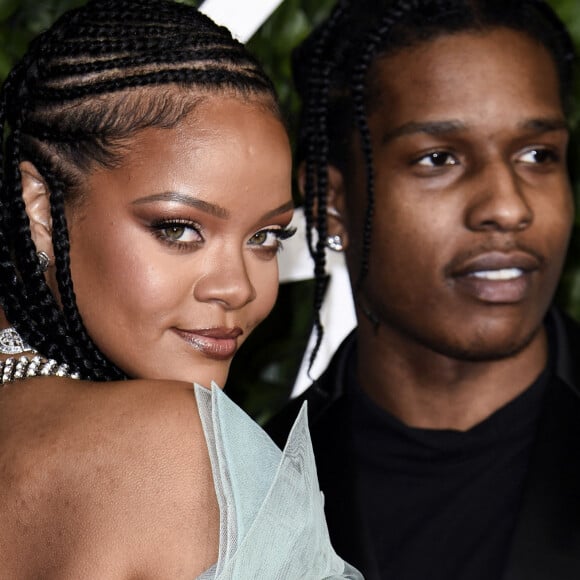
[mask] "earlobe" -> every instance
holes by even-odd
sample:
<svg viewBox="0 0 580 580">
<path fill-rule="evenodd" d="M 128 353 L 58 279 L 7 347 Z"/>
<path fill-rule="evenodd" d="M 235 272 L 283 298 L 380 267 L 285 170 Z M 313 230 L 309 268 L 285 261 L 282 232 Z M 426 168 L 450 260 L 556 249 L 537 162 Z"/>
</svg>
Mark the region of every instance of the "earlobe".
<svg viewBox="0 0 580 580">
<path fill-rule="evenodd" d="M 23 199 L 25 203 L 26 211 L 29 218 L 32 239 L 38 251 L 45 252 L 49 257 L 54 255 L 52 244 L 52 222 L 50 210 L 50 197 L 48 189 L 44 180 L 36 168 L 31 162 L 25 161 L 20 164 L 20 169 L 22 182 Z"/>
<path fill-rule="evenodd" d="M 346 249 L 348 245 L 348 236 L 344 180 L 342 172 L 333 165 L 328 165 L 328 174 L 327 209 L 326 208 L 328 238 L 333 240 L 334 247 L 328 246 L 338 251 L 342 251 Z M 301 163 L 298 168 L 297 178 L 300 191 L 304 196 L 306 176 L 305 175 L 305 163 Z M 317 215 L 318 209 L 315 205 L 314 210 L 314 215 Z"/>
<path fill-rule="evenodd" d="M 344 178 L 342 172 L 334 166 L 328 166 L 328 173 L 327 215 L 327 225 L 329 238 L 341 239 L 341 252 L 347 249 L 349 240 L 348 237 Z"/>
</svg>

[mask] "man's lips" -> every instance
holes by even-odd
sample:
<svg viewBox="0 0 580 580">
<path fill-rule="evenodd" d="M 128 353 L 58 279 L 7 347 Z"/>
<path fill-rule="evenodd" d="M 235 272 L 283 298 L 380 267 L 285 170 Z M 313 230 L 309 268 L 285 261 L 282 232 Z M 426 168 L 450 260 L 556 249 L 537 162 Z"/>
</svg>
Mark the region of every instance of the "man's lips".
<svg viewBox="0 0 580 580">
<path fill-rule="evenodd" d="M 541 257 L 525 252 L 519 251 L 506 253 L 497 251 L 491 251 L 469 258 L 453 268 L 450 275 L 455 278 L 465 276 L 474 275 L 479 272 L 487 272 L 512 270 L 525 273 L 540 269 L 542 262 Z"/>
<path fill-rule="evenodd" d="M 209 357 L 220 360 L 225 360 L 231 358 L 235 353 L 237 349 L 237 338 L 244 333 L 239 327 L 228 328 L 220 327 L 211 328 L 188 330 L 174 328 L 175 333 L 196 350 Z"/>
<path fill-rule="evenodd" d="M 493 280 L 499 281 L 512 280 L 522 275 L 526 272 L 519 268 L 505 268 L 497 270 L 488 270 L 476 271 L 467 275 L 472 276 L 480 279 Z"/>
<path fill-rule="evenodd" d="M 528 295 L 533 281 L 534 273 L 542 268 L 543 260 L 538 254 L 518 250 L 509 252 L 491 251 L 481 253 L 459 262 L 450 272 L 450 276 L 459 290 L 482 302 L 497 304 L 512 304 L 520 302 Z"/>
</svg>

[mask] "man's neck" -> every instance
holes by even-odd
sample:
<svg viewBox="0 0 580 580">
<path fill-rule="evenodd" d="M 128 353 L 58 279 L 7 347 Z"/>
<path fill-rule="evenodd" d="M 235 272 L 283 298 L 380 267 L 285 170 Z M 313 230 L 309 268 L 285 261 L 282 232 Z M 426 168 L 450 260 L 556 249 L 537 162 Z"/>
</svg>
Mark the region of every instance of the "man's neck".
<svg viewBox="0 0 580 580">
<path fill-rule="evenodd" d="M 359 327 L 358 340 L 358 379 L 361 386 L 374 402 L 409 426 L 421 428 L 466 430 L 481 422 L 527 389 L 536 379 L 547 364 L 548 350 L 546 331 L 542 328 L 534 337 L 528 345 L 516 354 L 499 360 L 476 362 L 456 359 L 436 352 L 413 341 L 389 340 L 388 333 L 380 329 L 376 332 L 365 330 L 364 323 Z"/>
</svg>

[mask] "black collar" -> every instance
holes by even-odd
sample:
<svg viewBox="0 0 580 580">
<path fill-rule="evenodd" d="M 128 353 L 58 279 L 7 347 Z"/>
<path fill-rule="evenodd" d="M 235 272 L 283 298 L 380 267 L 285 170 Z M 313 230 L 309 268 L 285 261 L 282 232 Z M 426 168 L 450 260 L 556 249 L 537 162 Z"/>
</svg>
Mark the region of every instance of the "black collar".
<svg viewBox="0 0 580 580">
<path fill-rule="evenodd" d="M 514 533 L 504 580 L 580 580 L 580 327 L 556 310 L 552 308 L 546 319 L 549 332 L 553 378 L 546 392 L 534 451 L 532 455 L 520 512 Z M 353 538 L 352 530 L 360 529 L 357 519 L 357 508 L 353 502 L 356 473 L 349 458 L 348 410 L 344 395 L 348 364 L 356 349 L 356 335 L 354 331 L 343 343 L 323 376 L 307 395 L 314 439 L 318 439 L 319 460 L 324 464 L 321 474 L 328 472 L 327 466 L 343 465 L 342 473 L 330 470 L 332 481 L 321 481 L 323 489 L 333 490 L 331 497 L 327 497 L 329 521 L 335 518 L 333 542 L 339 554 L 366 568 L 369 580 L 380 577 L 378 571 L 373 572 L 372 559 L 365 548 L 366 543 L 363 537 Z"/>
<path fill-rule="evenodd" d="M 577 325 L 554 310 L 549 315 L 555 334 L 555 376 L 545 398 L 534 450 L 530 463 L 520 512 L 505 573 L 504 580 L 543 580 L 550 578 L 561 580 L 578 580 L 580 576 L 580 398 L 578 390 L 580 384 L 577 359 L 580 352 L 580 331 Z"/>
<path fill-rule="evenodd" d="M 530 463 L 520 512 L 514 533 L 504 580 L 580 580 L 580 327 L 553 308 L 546 318 L 553 368 L 553 378 L 546 392 L 535 446 Z M 367 580 L 380 579 L 379 572 L 373 572 L 372 559 L 367 552 L 368 542 L 361 536 L 354 490 L 356 483 L 356 471 L 353 465 L 349 429 L 349 410 L 344 393 L 349 362 L 356 351 L 356 330 L 341 345 L 323 376 L 303 395 L 292 403 L 270 426 L 269 432 L 283 442 L 302 401 L 307 400 L 312 435 L 322 487 L 326 494 L 327 514 L 333 533 L 332 541 L 338 553 L 353 564 L 359 564 L 367 570 Z"/>
</svg>

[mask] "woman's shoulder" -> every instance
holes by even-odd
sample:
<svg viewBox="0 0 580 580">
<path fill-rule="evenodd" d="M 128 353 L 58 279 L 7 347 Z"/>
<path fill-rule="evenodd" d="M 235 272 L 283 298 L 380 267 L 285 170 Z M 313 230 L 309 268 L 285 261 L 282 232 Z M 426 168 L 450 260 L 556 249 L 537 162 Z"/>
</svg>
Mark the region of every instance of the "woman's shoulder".
<svg viewBox="0 0 580 580">
<path fill-rule="evenodd" d="M 219 517 L 208 453 L 192 386 L 185 383 L 141 380 L 112 383 L 95 383 L 52 378 L 37 378 L 7 385 L 0 392 L 0 491 L 6 500 L 0 508 L 4 531 L 0 531 L 0 554 L 19 554 L 22 561 L 10 563 L 20 567 L 26 558 L 36 559 L 34 570 L 47 565 L 49 555 L 55 578 L 80 578 L 89 561 L 100 578 L 124 578 L 125 571 L 155 577 L 193 578 L 216 560 Z M 19 572 L 18 578 L 27 578 L 26 573 Z"/>
<path fill-rule="evenodd" d="M 91 451 L 82 465 L 100 456 L 113 464 L 121 457 L 127 459 L 138 458 L 141 463 L 146 459 L 154 459 L 159 450 L 168 459 L 166 446 L 179 447 L 181 452 L 188 450 L 187 456 L 197 455 L 201 461 L 208 458 L 205 446 L 195 445 L 203 440 L 203 432 L 192 385 L 176 381 L 136 380 L 103 383 L 50 377 L 38 377 L 28 380 L 11 383 L 0 388 L 0 449 L 13 448 L 19 451 L 18 456 L 24 458 L 28 456 L 56 460 L 59 456 Z"/>
</svg>

